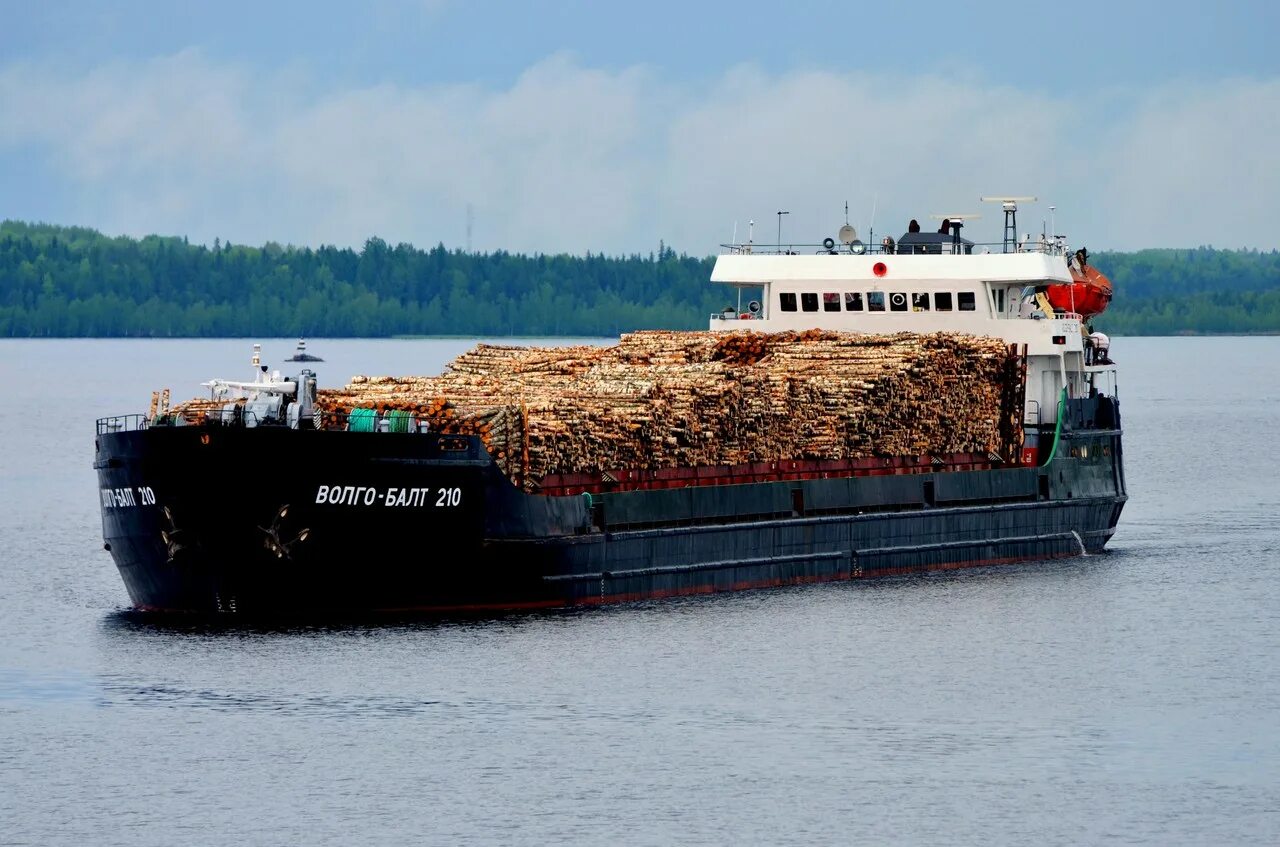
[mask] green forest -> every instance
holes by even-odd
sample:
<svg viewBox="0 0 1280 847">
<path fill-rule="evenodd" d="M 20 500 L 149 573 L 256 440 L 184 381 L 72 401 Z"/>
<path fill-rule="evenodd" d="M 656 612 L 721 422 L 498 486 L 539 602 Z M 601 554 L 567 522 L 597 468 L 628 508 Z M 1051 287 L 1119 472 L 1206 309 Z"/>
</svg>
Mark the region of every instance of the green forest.
<svg viewBox="0 0 1280 847">
<path fill-rule="evenodd" d="M 734 290 L 707 282 L 715 259 L 678 254 L 662 243 L 654 253 L 627 256 L 472 253 L 437 246 L 425 250 L 372 237 L 360 248 L 232 245 L 218 240 L 210 247 L 175 237 L 109 237 L 91 229 L 7 221 L 0 223 L 0 337 L 383 337 L 399 335 L 548 335 L 606 336 L 641 328 L 705 328 L 708 315 L 736 301 Z M 1095 321 L 1095 328 L 1119 335 L 1280 332 L 1280 253 L 1200 248 L 1093 254 L 1090 261 L 1111 278 L 1117 291 L 1112 307 Z"/>
</svg>

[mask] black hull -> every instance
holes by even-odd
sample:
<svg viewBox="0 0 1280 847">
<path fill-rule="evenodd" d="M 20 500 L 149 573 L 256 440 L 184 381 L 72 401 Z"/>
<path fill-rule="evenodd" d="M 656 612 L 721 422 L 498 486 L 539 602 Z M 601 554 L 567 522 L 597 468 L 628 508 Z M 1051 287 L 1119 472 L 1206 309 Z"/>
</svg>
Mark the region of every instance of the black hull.
<svg viewBox="0 0 1280 847">
<path fill-rule="evenodd" d="M 1066 432 L 1049 467 L 780 481 L 555 497 L 524 494 L 508 482 L 476 440 L 434 435 L 220 427 L 160 427 L 99 434 L 96 465 L 102 490 L 104 537 L 136 609 L 254 615 L 516 609 L 594 604 L 1045 559 L 1100 552 L 1114 531 L 1125 497 L 1118 429 Z"/>
</svg>

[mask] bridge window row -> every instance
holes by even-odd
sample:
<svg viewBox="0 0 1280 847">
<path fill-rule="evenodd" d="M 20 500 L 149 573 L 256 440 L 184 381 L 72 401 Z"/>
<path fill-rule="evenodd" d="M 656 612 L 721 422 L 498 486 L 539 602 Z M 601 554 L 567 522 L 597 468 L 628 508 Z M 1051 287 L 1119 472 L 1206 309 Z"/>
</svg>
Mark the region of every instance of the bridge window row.
<svg viewBox="0 0 1280 847">
<path fill-rule="evenodd" d="M 800 310 L 807 312 L 823 311 L 828 312 L 885 312 L 930 311 L 947 312 L 955 309 L 961 311 L 976 311 L 976 297 L 974 292 L 927 292 L 919 293 L 871 291 L 867 292 L 800 292 L 798 300 L 795 292 L 779 292 L 779 310 L 785 312 L 794 312 Z"/>
</svg>

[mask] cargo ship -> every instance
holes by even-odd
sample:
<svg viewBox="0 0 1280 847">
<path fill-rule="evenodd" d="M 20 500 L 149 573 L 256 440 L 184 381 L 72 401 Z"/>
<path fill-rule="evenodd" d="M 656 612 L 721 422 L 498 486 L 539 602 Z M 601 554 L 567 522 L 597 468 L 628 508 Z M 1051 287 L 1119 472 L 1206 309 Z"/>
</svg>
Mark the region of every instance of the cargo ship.
<svg viewBox="0 0 1280 847">
<path fill-rule="evenodd" d="M 960 236 L 967 216 L 949 215 L 940 229 L 864 245 L 851 226 L 813 245 L 728 244 L 716 260 L 711 281 L 736 287 L 748 302 L 711 315 L 701 350 L 721 339 L 826 338 L 929 338 L 950 333 L 997 342 L 1014 381 L 1004 387 L 998 444 L 981 449 L 920 448 L 909 436 L 895 449 L 783 455 L 761 450 L 715 452 L 727 435 L 708 423 L 702 450 L 671 455 L 732 457 L 734 461 L 563 468 L 531 474 L 528 431 L 498 449 L 487 424 L 472 431 L 440 425 L 441 416 L 372 404 L 335 411 L 310 368 L 270 373 L 255 346 L 250 379 L 206 382 L 211 398 L 174 411 L 156 394 L 148 413 L 99 419 L 95 444 L 105 542 L 136 610 L 256 616 L 482 611 L 588 605 L 1052 559 L 1103 552 L 1126 500 L 1116 368 L 1107 339 L 1087 324 L 1111 300 L 1111 283 L 1060 237 L 1016 239 L 1016 198 L 1004 198 L 1005 241 L 982 246 Z"/>
</svg>

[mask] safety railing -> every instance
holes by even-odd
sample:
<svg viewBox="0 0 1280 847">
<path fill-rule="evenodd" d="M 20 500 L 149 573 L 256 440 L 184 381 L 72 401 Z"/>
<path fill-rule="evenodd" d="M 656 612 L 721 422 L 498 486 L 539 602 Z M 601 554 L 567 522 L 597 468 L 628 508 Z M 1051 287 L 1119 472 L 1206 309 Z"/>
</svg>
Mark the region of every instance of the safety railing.
<svg viewBox="0 0 1280 847">
<path fill-rule="evenodd" d="M 1011 253 L 1030 253 L 1052 255 L 1066 255 L 1069 247 L 1052 241 L 1031 240 L 1013 244 L 1002 242 L 973 242 L 963 241 L 957 246 L 951 239 L 939 242 L 902 244 L 894 240 L 882 240 L 877 243 L 864 243 L 855 241 L 851 244 L 805 243 L 772 244 L 760 243 L 721 243 L 720 247 L 732 255 L 874 255 L 982 255 Z"/>
<path fill-rule="evenodd" d="M 147 416 L 143 414 L 129 414 L 100 418 L 96 420 L 96 433 L 100 435 L 112 433 L 142 430 L 147 428 L 149 424 Z"/>
<path fill-rule="evenodd" d="M 235 407 L 233 411 L 220 409 L 172 412 L 161 415 L 148 416 L 141 414 L 124 415 L 101 418 L 95 422 L 98 435 L 110 433 L 158 428 L 194 426 L 250 428 L 260 426 L 284 426 L 285 422 L 273 417 L 260 417 L 256 413 Z"/>
<path fill-rule="evenodd" d="M 373 409 L 357 409 L 348 412 L 316 412 L 312 418 L 300 421 L 299 428 L 354 432 L 432 434 L 440 435 L 440 449 L 447 452 L 471 450 L 473 438 L 465 434 L 437 433 L 426 418 L 397 410 L 379 412 Z M 101 418 L 96 421 L 97 435 L 162 427 L 231 428 L 281 428 L 289 426 L 288 422 L 272 417 L 259 418 L 254 412 L 236 408 L 234 412 L 224 413 L 220 410 L 203 411 L 203 416 L 188 418 L 181 413 L 155 416 L 149 419 L 145 414 L 132 414 Z"/>
</svg>

